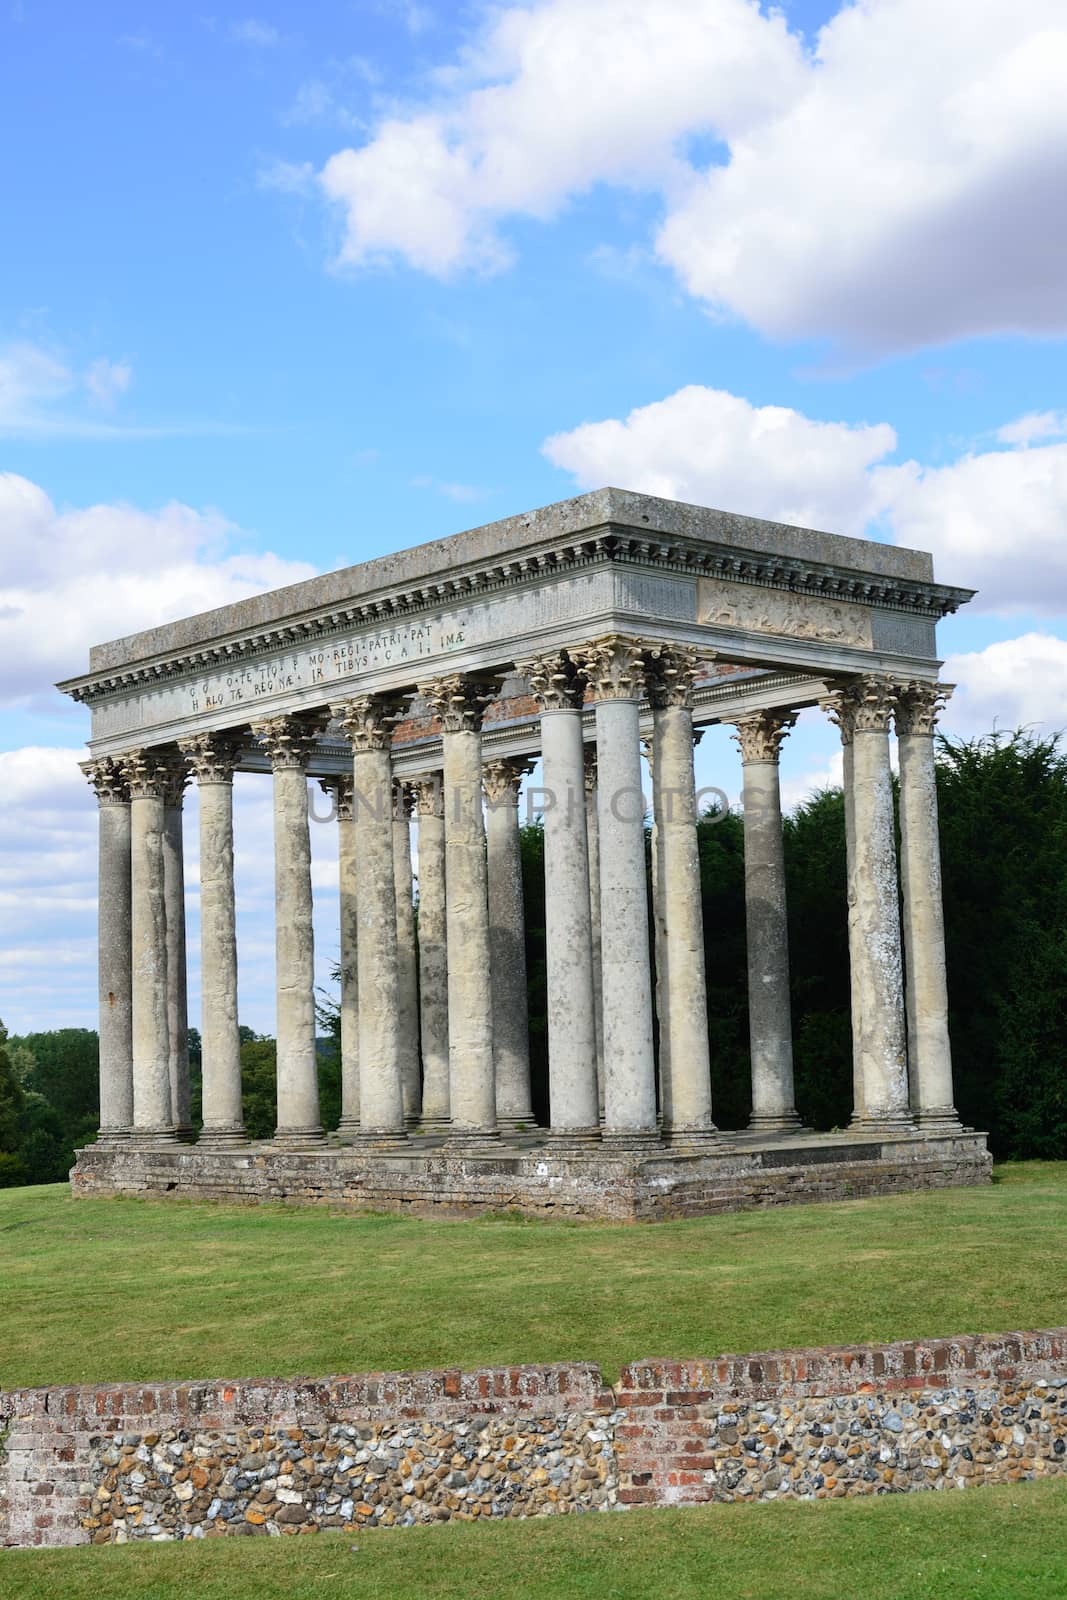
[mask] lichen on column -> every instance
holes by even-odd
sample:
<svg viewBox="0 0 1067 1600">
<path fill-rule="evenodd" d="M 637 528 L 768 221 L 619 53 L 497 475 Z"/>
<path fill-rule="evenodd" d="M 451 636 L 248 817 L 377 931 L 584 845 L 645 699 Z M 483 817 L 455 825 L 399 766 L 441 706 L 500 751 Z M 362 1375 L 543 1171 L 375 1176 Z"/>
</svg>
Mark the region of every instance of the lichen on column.
<svg viewBox="0 0 1067 1600">
<path fill-rule="evenodd" d="M 534 764 L 522 757 L 490 761 L 483 767 L 483 786 L 486 802 L 487 863 L 495 1087 L 497 1118 L 502 1129 L 529 1128 L 534 1121 L 531 1095 L 525 926 L 519 817 L 519 793 L 523 776 L 531 771 Z"/>
<path fill-rule="evenodd" d="M 121 1140 L 129 1136 L 133 1120 L 132 1016 L 131 981 L 131 797 L 120 763 L 113 758 L 83 762 L 81 769 L 94 789 L 98 803 L 99 850 L 98 931 L 100 1140 Z"/>
<path fill-rule="evenodd" d="M 120 763 L 131 797 L 131 888 L 133 1131 L 136 1137 L 167 1143 L 176 1139 L 171 1095 L 164 848 L 163 844 L 165 797 L 172 759 L 169 747 L 144 747 L 125 753 Z"/>
</svg>

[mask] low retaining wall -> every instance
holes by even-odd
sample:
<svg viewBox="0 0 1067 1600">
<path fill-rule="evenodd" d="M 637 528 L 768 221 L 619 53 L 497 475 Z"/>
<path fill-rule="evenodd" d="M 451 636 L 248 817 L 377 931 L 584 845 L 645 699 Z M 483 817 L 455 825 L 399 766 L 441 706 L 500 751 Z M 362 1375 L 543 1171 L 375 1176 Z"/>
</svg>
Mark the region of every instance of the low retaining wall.
<svg viewBox="0 0 1067 1600">
<path fill-rule="evenodd" d="M 611 1389 L 591 1364 L 296 1380 L 50 1388 L 0 1393 L 0 1542 L 12 1545 L 58 1545 L 303 1532 L 457 1519 L 595 1511 L 628 1506 L 903 1492 L 1036 1477 L 1067 1471 L 1067 1329 L 1036 1333 L 631 1364 Z"/>
</svg>

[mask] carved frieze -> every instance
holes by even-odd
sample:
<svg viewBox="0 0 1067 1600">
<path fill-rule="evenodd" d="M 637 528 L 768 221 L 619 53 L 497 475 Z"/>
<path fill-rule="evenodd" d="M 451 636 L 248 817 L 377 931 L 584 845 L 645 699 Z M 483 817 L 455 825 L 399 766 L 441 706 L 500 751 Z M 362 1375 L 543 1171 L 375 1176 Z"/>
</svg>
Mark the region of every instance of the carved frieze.
<svg viewBox="0 0 1067 1600">
<path fill-rule="evenodd" d="M 698 622 L 705 624 L 830 644 L 872 648 L 872 622 L 869 608 L 849 602 L 713 579 L 703 578 L 698 581 Z"/>
</svg>

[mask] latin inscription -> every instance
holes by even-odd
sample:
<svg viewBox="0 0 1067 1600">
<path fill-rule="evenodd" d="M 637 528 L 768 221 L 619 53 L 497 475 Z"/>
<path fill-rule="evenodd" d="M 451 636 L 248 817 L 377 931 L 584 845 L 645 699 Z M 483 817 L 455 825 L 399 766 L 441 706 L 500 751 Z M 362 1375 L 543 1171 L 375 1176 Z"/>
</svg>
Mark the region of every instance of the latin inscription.
<svg viewBox="0 0 1067 1600">
<path fill-rule="evenodd" d="M 447 623 L 425 622 L 410 627 L 359 636 L 332 646 L 290 651 L 264 661 L 205 676 L 191 687 L 189 708 L 193 713 L 212 712 L 238 706 L 254 706 L 256 702 L 294 690 L 342 683 L 362 674 L 408 661 L 413 662 L 462 647 L 466 642 L 466 625 L 450 619 Z"/>
</svg>

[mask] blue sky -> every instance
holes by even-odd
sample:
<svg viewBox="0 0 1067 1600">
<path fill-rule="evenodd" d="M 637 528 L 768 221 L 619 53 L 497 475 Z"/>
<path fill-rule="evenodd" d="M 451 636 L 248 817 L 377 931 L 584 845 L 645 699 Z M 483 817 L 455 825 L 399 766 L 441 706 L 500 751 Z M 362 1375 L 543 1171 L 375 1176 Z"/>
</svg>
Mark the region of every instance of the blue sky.
<svg viewBox="0 0 1067 1600">
<path fill-rule="evenodd" d="M 0 633 L 5 815 L 0 834 L 0 1015 L 12 1028 L 92 1021 L 93 803 L 73 764 L 88 721 L 49 687 L 81 666 L 89 643 L 235 596 L 460 529 L 607 481 L 933 549 L 941 578 L 982 589 L 976 605 L 941 629 L 948 675 L 961 684 L 945 726 L 965 735 L 999 724 L 1067 722 L 1067 402 L 1063 370 L 1067 326 L 1067 23 L 1060 0 L 870 0 L 862 7 L 792 3 L 773 15 L 746 0 L 533 0 L 523 7 L 386 0 L 193 12 L 184 7 L 1 0 L 0 136 L 5 154 L 0 290 Z M 271 1026 L 264 795 L 247 797 L 245 1016 Z M 835 775 L 833 731 L 809 716 L 787 744 L 782 767 L 790 799 Z M 702 778 L 738 790 L 732 747 L 720 733 L 701 746 Z M 317 837 L 322 960 L 332 949 L 332 854 Z M 190 918 L 196 917 L 195 805 L 190 809 Z"/>
</svg>

